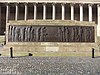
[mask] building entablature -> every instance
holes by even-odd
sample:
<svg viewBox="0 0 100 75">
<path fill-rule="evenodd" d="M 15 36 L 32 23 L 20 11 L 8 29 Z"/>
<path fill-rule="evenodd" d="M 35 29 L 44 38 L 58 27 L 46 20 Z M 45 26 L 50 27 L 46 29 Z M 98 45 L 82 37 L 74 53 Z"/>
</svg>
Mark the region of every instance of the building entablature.
<svg viewBox="0 0 100 75">
<path fill-rule="evenodd" d="M 81 4 L 79 3 L 86 4 L 90 4 L 88 3 L 93 4 L 99 4 L 100 2 L 99 0 L 89 0 L 87 1 L 83 0 L 85 1 L 81 0 L 0 0 L 0 3 L 74 3 L 74 4 L 78 3 Z"/>
</svg>

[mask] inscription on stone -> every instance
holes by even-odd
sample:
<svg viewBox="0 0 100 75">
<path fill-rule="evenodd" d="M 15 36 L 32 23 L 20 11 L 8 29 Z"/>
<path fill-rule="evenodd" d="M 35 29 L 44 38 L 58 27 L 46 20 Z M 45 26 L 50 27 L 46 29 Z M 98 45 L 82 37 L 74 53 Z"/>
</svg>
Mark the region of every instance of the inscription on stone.
<svg viewBox="0 0 100 75">
<path fill-rule="evenodd" d="M 8 41 L 11 42 L 95 42 L 95 34 L 94 27 L 92 26 L 25 26 L 27 25 L 21 26 L 14 26 L 16 25 L 12 26 L 13 25 L 9 26 L 8 35 Z"/>
</svg>

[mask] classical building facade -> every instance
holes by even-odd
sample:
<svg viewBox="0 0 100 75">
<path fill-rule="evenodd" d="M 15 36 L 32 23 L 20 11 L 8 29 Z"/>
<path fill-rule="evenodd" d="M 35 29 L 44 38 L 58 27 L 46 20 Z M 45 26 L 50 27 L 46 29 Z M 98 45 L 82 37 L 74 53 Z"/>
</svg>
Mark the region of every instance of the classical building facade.
<svg viewBox="0 0 100 75">
<path fill-rule="evenodd" d="M 14 21 L 23 20 L 31 20 L 29 19 L 34 20 L 75 20 L 80 21 L 95 22 L 97 25 L 97 35 L 100 36 L 100 4 L 99 6 L 100 1 L 98 0 L 90 0 L 86 1 L 80 0 L 0 0 L 0 35 L 4 35 L 4 33 L 6 29 L 6 23 L 8 23 L 10 19 L 11 20 L 16 20 Z"/>
<path fill-rule="evenodd" d="M 89 1 L 83 0 L 85 1 L 81 0 L 0 0 L 0 35 L 4 35 L 6 31 L 6 35 L 5 39 L 6 39 L 5 45 L 2 52 L 0 52 L 1 54 L 5 54 L 5 51 L 8 55 L 9 54 L 8 50 L 12 47 L 16 54 L 29 53 L 29 52 L 34 54 L 41 53 L 58 52 L 64 54 L 62 53 L 73 52 L 90 52 L 91 54 L 91 49 L 93 48 L 97 48 L 97 35 L 100 36 L 100 1 L 98 0 L 87 0 Z"/>
</svg>

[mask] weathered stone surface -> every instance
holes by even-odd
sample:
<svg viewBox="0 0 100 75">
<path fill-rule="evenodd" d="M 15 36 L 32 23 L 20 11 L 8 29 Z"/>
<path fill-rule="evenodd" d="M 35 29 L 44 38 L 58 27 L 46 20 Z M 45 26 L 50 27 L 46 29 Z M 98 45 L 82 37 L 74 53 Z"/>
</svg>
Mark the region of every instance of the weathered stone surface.
<svg viewBox="0 0 100 75">
<path fill-rule="evenodd" d="M 70 25 L 71 26 L 95 26 L 96 25 L 95 22 L 91 22 L 83 21 L 84 22 L 73 20 L 75 21 L 67 20 L 29 20 L 25 21 L 21 20 L 15 21 L 11 20 L 13 21 L 9 21 L 8 26 L 9 24 L 12 25 L 47 25 L 45 26 L 49 25 L 53 26 L 51 25 L 55 26 L 54 25 L 58 26 L 56 25 L 60 26 L 58 25 L 62 26 L 60 25 L 66 26 Z"/>
<path fill-rule="evenodd" d="M 48 51 L 49 52 L 50 50 L 50 49 L 54 48 L 57 48 L 57 50 L 55 49 L 57 52 L 65 52 L 65 53 L 69 51 L 70 53 L 70 51 L 73 52 L 78 52 L 87 51 L 91 52 L 91 50 L 94 46 L 95 48 L 97 44 L 96 43 L 97 39 L 96 38 L 97 34 L 96 36 L 96 26 L 95 24 L 91 22 L 92 23 L 86 22 L 70 21 L 63 20 L 65 21 L 57 20 L 54 21 L 50 20 L 45 20 L 47 21 L 40 20 L 32 21 L 34 20 L 31 20 L 27 21 L 16 21 L 18 22 L 14 21 L 10 21 L 7 25 L 7 29 L 6 27 L 7 31 L 6 29 L 7 32 L 6 37 L 7 35 L 6 40 L 6 46 L 9 50 L 10 47 L 13 47 L 14 51 L 19 52 L 23 52 L 21 53 L 26 52 L 24 53 L 32 52 L 33 54 L 36 53 L 41 52 L 39 53 L 44 53 Z M 45 26 L 93 26 L 94 28 L 94 35 L 95 41 L 93 42 L 85 43 L 87 42 L 82 43 L 84 42 L 79 43 L 81 42 L 73 42 L 75 43 L 71 42 L 70 43 L 68 42 L 8 42 L 8 33 L 9 25 L 12 25 L 19 26 L 17 25 L 22 26 L 26 25 L 33 26 L 40 25 L 40 26 L 44 25 Z M 51 48 L 49 49 L 47 48 Z M 52 52 L 52 50 L 50 51 Z"/>
</svg>

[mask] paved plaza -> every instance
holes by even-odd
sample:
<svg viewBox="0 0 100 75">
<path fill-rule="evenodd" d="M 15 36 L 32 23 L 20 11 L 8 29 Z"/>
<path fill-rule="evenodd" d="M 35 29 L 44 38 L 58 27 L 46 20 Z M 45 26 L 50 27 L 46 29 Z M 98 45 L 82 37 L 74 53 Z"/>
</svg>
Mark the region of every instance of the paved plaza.
<svg viewBox="0 0 100 75">
<path fill-rule="evenodd" d="M 100 57 L 93 58 L 89 57 L 33 57 L 26 56 L 24 57 L 16 57 L 12 58 L 8 57 L 0 57 L 0 75 L 100 75 Z"/>
</svg>

